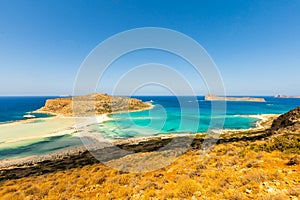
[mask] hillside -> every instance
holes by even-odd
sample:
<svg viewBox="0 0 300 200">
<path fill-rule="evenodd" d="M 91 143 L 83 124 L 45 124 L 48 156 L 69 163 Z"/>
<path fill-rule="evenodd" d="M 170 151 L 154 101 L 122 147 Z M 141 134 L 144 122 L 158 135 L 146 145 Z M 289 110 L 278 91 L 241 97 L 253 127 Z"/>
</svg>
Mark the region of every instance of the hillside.
<svg viewBox="0 0 300 200">
<path fill-rule="evenodd" d="M 105 114 L 115 112 L 132 111 L 146 109 L 151 108 L 150 104 L 142 102 L 141 100 L 133 98 L 121 97 L 111 96 L 104 94 L 90 94 L 90 95 L 74 97 L 65 98 L 61 98 L 51 99 L 47 100 L 44 106 L 35 112 L 44 112 L 59 115 L 69 116 L 73 115 L 80 116 L 84 116 L 98 114 Z"/>
<path fill-rule="evenodd" d="M 181 156 L 177 155 L 179 149 L 159 151 L 155 151 L 159 147 L 166 145 L 170 142 L 170 138 L 160 137 L 136 143 L 120 143 L 119 147 L 137 153 L 117 156 L 112 150 L 101 152 L 102 154 L 113 153 L 115 157 L 107 160 L 103 163 L 99 163 L 89 152 L 82 152 L 77 155 L 64 157 L 58 160 L 44 162 L 26 167 L 22 166 L 0 170 L 1 179 L 0 186 L 0 199 L 117 199 L 223 199 L 248 200 L 252 199 L 267 200 L 271 199 L 282 200 L 291 199 L 296 200 L 300 198 L 300 138 L 299 133 L 300 107 L 289 112 L 280 116 L 263 130 L 256 130 L 227 133 L 218 139 L 217 143 L 209 153 L 203 156 L 203 151 L 200 147 L 206 135 L 195 135 L 190 150 Z M 161 168 L 151 171 L 151 167 L 163 166 Z M 214 134 L 205 139 L 213 140 Z M 138 171 L 135 173 L 126 172 L 132 170 Z M 150 172 L 144 172 L 145 166 Z M 114 169 L 107 166 L 114 166 Z"/>
</svg>

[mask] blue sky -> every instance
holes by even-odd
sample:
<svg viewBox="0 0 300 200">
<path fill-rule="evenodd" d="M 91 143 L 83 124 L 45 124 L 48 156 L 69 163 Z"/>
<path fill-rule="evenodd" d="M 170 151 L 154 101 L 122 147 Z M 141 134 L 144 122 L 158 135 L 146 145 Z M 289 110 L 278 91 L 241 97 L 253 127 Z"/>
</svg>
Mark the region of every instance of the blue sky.
<svg viewBox="0 0 300 200">
<path fill-rule="evenodd" d="M 278 1 L 258 1 L 230 0 L 216 1 L 212 0 L 200 1 L 123 1 L 119 0 L 109 1 L 66 1 L 46 0 L 42 1 L 32 0 L 0 0 L 0 95 L 55 95 L 72 93 L 73 87 L 77 72 L 82 62 L 91 50 L 102 41 L 115 34 L 125 30 L 142 27 L 162 27 L 179 31 L 191 37 L 203 46 L 213 59 L 222 75 L 227 93 L 231 95 L 273 95 L 278 93 L 292 95 L 300 94 L 300 5 L 300 0 Z M 154 62 L 166 63 L 185 74 L 199 94 L 205 91 L 200 80 L 191 73 L 190 66 L 184 64 L 169 55 L 165 55 L 158 52 L 142 52 L 122 60 L 112 69 L 112 74 L 116 74 L 121 66 L 134 67 L 135 63 Z M 104 92 L 109 92 L 114 80 L 107 79 L 107 85 L 102 85 L 98 88 Z M 145 94 L 157 94 L 156 89 L 150 87 L 143 89 Z"/>
</svg>

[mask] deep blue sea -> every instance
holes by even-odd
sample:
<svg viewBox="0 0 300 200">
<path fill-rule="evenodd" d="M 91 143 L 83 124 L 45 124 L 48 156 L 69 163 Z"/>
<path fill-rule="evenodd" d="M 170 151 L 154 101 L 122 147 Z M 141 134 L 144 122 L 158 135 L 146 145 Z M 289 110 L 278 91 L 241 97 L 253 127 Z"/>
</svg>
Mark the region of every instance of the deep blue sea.
<svg viewBox="0 0 300 200">
<path fill-rule="evenodd" d="M 128 113 L 113 114 L 109 116 L 114 120 L 89 126 L 90 131 L 98 133 L 107 138 L 128 138 L 138 136 L 144 136 L 173 133 L 188 132 L 203 132 L 209 129 L 217 129 L 221 128 L 228 129 L 245 129 L 253 127 L 258 120 L 252 115 L 263 114 L 281 114 L 300 106 L 300 99 L 284 99 L 269 97 L 264 97 L 267 102 L 240 102 L 228 101 L 226 104 L 226 113 L 222 115 L 218 112 L 219 106 L 216 107 L 217 113 L 212 115 L 211 110 L 212 101 L 204 101 L 204 97 L 181 97 L 179 101 L 177 97 L 167 96 L 137 96 L 140 100 L 150 102 L 154 105 L 153 109 L 144 111 Z M 82 144 L 79 138 L 72 135 L 55 136 L 33 141 L 22 146 L 6 148 L 0 148 L 0 159 L 15 157 L 23 157 L 31 155 L 43 154 Z M 57 97 L 0 97 L 0 123 L 9 123 L 15 121 L 24 119 L 23 115 L 31 112 L 43 106 L 47 99 Z M 50 115 L 33 113 L 37 118 L 42 117 L 51 117 Z M 216 122 L 210 127 L 213 118 Z M 0 127 L 0 134 L 7 134 L 2 132 Z M 225 120 L 223 125 L 222 119 Z"/>
<path fill-rule="evenodd" d="M 56 98 L 54 97 L 0 97 L 0 123 L 4 123 L 11 122 L 24 119 L 24 115 L 38 109 L 44 105 L 46 100 L 52 98 Z M 33 114 L 37 117 L 46 117 L 50 115 L 44 114 Z"/>
<path fill-rule="evenodd" d="M 247 115 L 284 113 L 300 105 L 300 99 L 290 99 L 267 97 L 262 97 L 266 99 L 266 102 L 241 102 L 227 101 L 227 108 L 226 115 L 232 116 L 233 115 Z M 0 123 L 5 123 L 24 119 L 24 115 L 38 109 L 44 105 L 47 99 L 58 98 L 54 96 L 30 97 L 0 97 Z M 152 104 L 157 105 L 161 105 L 165 110 L 168 113 L 170 121 L 173 117 L 179 116 L 176 114 L 180 114 L 180 108 L 183 106 L 180 106 L 177 97 L 169 96 L 135 96 L 135 98 L 138 98 L 144 101 L 151 101 Z M 207 101 L 204 101 L 204 97 L 201 96 L 197 98 L 200 110 L 200 114 L 209 114 L 211 107 L 211 102 Z M 149 111 L 142 111 L 144 112 L 133 113 L 129 116 L 132 118 L 134 116 L 140 116 L 141 119 L 144 116 L 149 115 Z M 128 117 L 128 114 L 119 114 L 117 115 L 113 115 L 113 117 Z M 43 117 L 48 116 L 47 114 L 33 114 L 37 117 Z M 227 121 L 227 127 L 239 128 L 231 125 Z M 190 101 L 191 97 L 185 97 L 186 101 Z M 243 125 L 244 126 L 240 128 L 248 127 Z M 185 106 L 189 106 L 186 103 Z M 252 126 L 249 123 L 248 126 Z"/>
</svg>

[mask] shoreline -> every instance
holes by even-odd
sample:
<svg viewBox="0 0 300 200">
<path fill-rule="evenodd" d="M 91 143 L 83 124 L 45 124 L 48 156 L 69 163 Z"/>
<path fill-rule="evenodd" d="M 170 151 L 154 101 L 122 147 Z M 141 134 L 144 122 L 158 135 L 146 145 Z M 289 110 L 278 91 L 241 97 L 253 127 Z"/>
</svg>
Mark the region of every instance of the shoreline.
<svg viewBox="0 0 300 200">
<path fill-rule="evenodd" d="M 256 114 L 252 115 L 239 115 L 237 116 L 243 117 L 254 118 L 259 120 L 255 122 L 255 127 L 251 127 L 246 129 L 214 129 L 210 130 L 211 133 L 216 134 L 221 134 L 236 133 L 240 132 L 257 131 L 267 129 L 269 124 L 268 123 L 272 122 L 274 119 L 281 115 L 281 114 Z M 197 134 L 206 134 L 206 132 L 200 132 Z"/>
<path fill-rule="evenodd" d="M 255 118 L 259 120 L 256 122 L 255 123 L 255 127 L 253 127 L 245 129 L 223 129 L 220 134 L 236 133 L 239 132 L 256 131 L 263 130 L 267 128 L 268 128 L 269 123 L 273 121 L 273 120 L 279 116 L 281 115 L 279 114 L 259 114 L 255 115 L 243 115 L 251 118 Z"/>
<path fill-rule="evenodd" d="M 209 134 L 206 132 L 193 133 L 183 132 L 178 133 L 174 132 L 166 134 L 161 134 L 150 136 L 140 136 L 132 138 L 116 139 L 105 139 L 100 141 L 101 145 L 96 145 L 92 147 L 87 147 L 83 144 L 78 145 L 61 149 L 53 152 L 42 154 L 29 156 L 18 158 L 10 158 L 2 159 L 0 165 L 0 169 L 11 167 L 22 166 L 26 166 L 39 163 L 44 161 L 51 160 L 63 159 L 67 156 L 75 156 L 80 154 L 83 152 L 89 152 L 90 149 L 100 150 L 98 149 L 114 146 L 140 145 L 141 143 L 145 143 L 153 141 L 166 140 L 183 137 L 190 137 L 194 138 L 199 137 L 210 135 L 213 137 L 216 133 Z M 225 129 L 220 131 L 222 132 L 217 133 L 220 137 L 222 134 L 227 135 L 231 133 L 241 133 L 250 131 L 263 130 L 269 128 L 264 123 L 268 122 L 272 122 L 274 118 L 278 116 L 278 114 L 262 114 L 258 115 L 248 115 L 260 119 L 256 123 L 256 127 L 247 129 Z M 94 140 L 96 139 L 88 136 L 86 136 L 90 139 Z M 112 118 L 107 118 L 103 117 L 103 119 L 109 120 Z M 107 113 L 102 115 L 107 117 Z"/>
<path fill-rule="evenodd" d="M 98 123 L 102 123 L 106 121 L 113 120 L 106 115 L 108 114 L 101 114 L 103 115 L 98 115 L 94 117 L 76 117 L 60 116 L 56 116 L 44 118 L 27 119 L 5 124 L 0 124 L 0 130 L 3 129 L 11 131 L 16 127 L 25 126 L 29 130 L 34 131 L 34 128 L 38 128 L 43 124 L 39 124 L 39 121 L 45 125 L 49 125 L 50 123 L 57 122 L 64 124 L 66 124 L 64 128 L 58 127 L 62 130 L 51 130 L 49 127 L 44 130 L 47 133 L 43 134 L 34 133 L 36 134 L 26 136 L 22 135 L 18 137 L 17 135 L 13 138 L 9 137 L 3 138 L 5 137 L 0 137 L 1 141 L 0 146 L 12 144 L 20 142 L 27 142 L 38 139 L 42 139 L 50 137 L 61 136 L 75 133 L 78 129 L 94 124 Z M 57 127 L 53 127 L 54 129 Z M 35 131 L 38 132 L 38 130 Z"/>
<path fill-rule="evenodd" d="M 50 137 L 61 136 L 70 134 L 74 133 L 79 130 L 78 129 L 95 124 L 101 123 L 112 120 L 114 119 L 108 116 L 110 115 L 122 113 L 126 113 L 125 112 L 116 112 L 108 113 L 92 116 L 86 116 L 82 117 L 74 116 L 66 116 L 59 114 L 51 112 L 40 111 L 40 109 L 37 110 L 31 112 L 34 113 L 40 113 L 52 115 L 53 116 L 45 117 L 35 118 L 12 121 L 8 122 L 0 123 L 0 130 L 2 126 L 3 127 L 7 127 L 25 124 L 35 123 L 37 121 L 49 121 L 55 119 L 69 119 L 74 120 L 74 122 L 72 126 L 67 127 L 62 130 L 58 131 L 54 131 L 50 133 L 42 135 L 31 136 L 23 137 L 17 139 L 13 139 L 2 141 L 0 139 L 0 146 L 2 145 L 6 145 L 18 142 L 34 140 L 38 139 L 42 139 Z M 137 110 L 129 111 L 127 112 L 141 112 L 141 111 L 153 109 L 154 105 L 147 103 L 150 107 Z"/>
<path fill-rule="evenodd" d="M 2 141 L 0 141 L 0 146 L 5 145 L 12 144 L 18 142 L 24 142 L 38 139 L 42 139 L 50 137 L 60 136 L 72 134 L 84 127 L 105 122 L 107 121 L 114 120 L 113 118 L 109 117 L 109 115 L 117 114 L 122 112 L 115 113 L 103 114 L 91 117 L 77 117 L 57 115 L 52 117 L 30 119 L 20 120 L 12 123 L 0 124 L 0 129 L 5 126 L 8 127 L 18 125 L 33 123 L 41 120 L 48 121 L 56 119 L 60 120 L 67 119 L 75 120 L 72 126 L 67 127 L 62 130 L 58 131 L 54 131 L 50 133 L 41 135 L 22 137 L 17 139 L 13 139 Z M 260 114 L 256 115 L 244 115 L 252 118 L 260 119 L 255 123 L 255 127 L 250 128 L 246 129 L 229 129 L 215 130 L 211 130 L 212 133 L 217 134 L 226 134 L 231 133 L 252 131 L 261 130 L 266 128 L 265 122 L 266 123 L 270 122 L 268 121 L 273 121 L 274 118 L 279 116 L 281 114 Z M 171 133 L 159 134 L 159 136 L 168 135 L 180 135 L 180 132 L 169 132 Z M 137 136 L 133 139 L 146 138 L 151 138 L 157 136 L 155 135 L 149 136 Z M 132 112 L 140 112 L 144 110 L 152 109 L 154 107 L 152 104 L 151 108 L 137 110 Z M 118 140 L 118 141 L 131 139 L 133 138 L 123 138 L 121 139 L 109 139 L 111 140 Z M 192 133 L 195 134 L 206 134 L 207 132 Z M 81 136 L 77 136 L 78 138 L 83 137 Z"/>
</svg>

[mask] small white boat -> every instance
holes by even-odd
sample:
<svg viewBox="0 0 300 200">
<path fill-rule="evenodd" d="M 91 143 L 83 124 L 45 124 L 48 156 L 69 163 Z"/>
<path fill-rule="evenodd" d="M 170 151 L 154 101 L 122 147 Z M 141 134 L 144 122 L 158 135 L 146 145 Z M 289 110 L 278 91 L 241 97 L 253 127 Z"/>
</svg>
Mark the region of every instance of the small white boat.
<svg viewBox="0 0 300 200">
<path fill-rule="evenodd" d="M 33 118 L 35 118 L 35 116 L 31 114 L 25 114 L 27 115 L 23 115 L 23 117 L 28 119 Z"/>
</svg>

